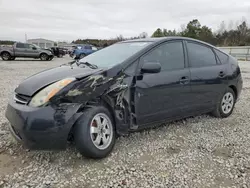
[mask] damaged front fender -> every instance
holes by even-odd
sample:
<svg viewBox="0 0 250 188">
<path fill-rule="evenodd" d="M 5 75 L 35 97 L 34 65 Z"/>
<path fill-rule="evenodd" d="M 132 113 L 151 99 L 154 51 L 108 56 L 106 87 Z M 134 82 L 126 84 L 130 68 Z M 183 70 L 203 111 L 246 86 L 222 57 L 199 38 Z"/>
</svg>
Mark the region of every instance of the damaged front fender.
<svg viewBox="0 0 250 188">
<path fill-rule="evenodd" d="M 90 105 L 98 105 L 103 104 L 108 105 L 109 109 L 113 115 L 116 123 L 116 129 L 118 133 L 123 135 L 128 133 L 128 129 L 130 122 L 130 103 L 129 101 L 130 97 L 129 86 L 131 83 L 132 79 L 128 76 L 122 72 L 120 72 L 115 76 L 111 77 L 106 75 L 108 75 L 107 71 L 100 74 L 94 75 L 89 76 L 81 80 L 79 80 L 71 85 L 70 89 L 65 89 L 59 94 L 53 97 L 51 101 L 52 104 L 57 105 L 67 102 L 68 103 L 75 103 L 82 104 L 82 108 L 83 114 L 85 108 Z"/>
</svg>

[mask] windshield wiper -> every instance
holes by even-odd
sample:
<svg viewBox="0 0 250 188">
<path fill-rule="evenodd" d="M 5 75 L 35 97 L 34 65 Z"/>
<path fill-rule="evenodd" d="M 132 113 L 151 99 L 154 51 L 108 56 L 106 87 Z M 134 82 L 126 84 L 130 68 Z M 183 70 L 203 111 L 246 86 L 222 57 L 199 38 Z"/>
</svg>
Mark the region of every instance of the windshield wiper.
<svg viewBox="0 0 250 188">
<path fill-rule="evenodd" d="M 90 62 L 81 62 L 77 61 L 79 62 L 76 61 L 76 63 L 78 66 L 82 64 L 87 66 L 93 69 L 97 69 L 99 67 L 97 65 L 89 63 Z"/>
</svg>

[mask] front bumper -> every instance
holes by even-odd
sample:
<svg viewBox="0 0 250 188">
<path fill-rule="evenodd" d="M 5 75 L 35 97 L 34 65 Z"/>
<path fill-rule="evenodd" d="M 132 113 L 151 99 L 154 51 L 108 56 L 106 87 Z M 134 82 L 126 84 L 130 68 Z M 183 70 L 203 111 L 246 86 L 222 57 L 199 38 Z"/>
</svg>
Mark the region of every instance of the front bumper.
<svg viewBox="0 0 250 188">
<path fill-rule="evenodd" d="M 26 105 L 18 104 L 14 101 L 10 101 L 7 107 L 6 116 L 10 123 L 10 130 L 13 136 L 20 142 L 25 146 L 30 149 L 65 149 L 69 132 L 70 132 L 71 128 L 75 122 L 79 117 L 82 113 L 77 113 L 78 109 L 80 108 L 81 104 L 61 104 L 58 106 L 49 106 L 37 108 L 30 107 Z"/>
</svg>

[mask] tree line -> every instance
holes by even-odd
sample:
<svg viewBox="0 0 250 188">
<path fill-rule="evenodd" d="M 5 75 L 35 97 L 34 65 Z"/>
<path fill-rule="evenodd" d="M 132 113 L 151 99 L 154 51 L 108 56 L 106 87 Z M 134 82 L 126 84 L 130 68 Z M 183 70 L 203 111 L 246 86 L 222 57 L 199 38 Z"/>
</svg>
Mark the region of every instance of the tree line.
<svg viewBox="0 0 250 188">
<path fill-rule="evenodd" d="M 117 36 L 116 38 L 108 39 L 78 39 L 71 42 L 74 44 L 89 44 L 99 47 L 105 47 L 113 44 L 120 41 L 136 39 L 149 37 L 148 36 L 146 32 L 143 32 L 141 33 L 137 36 L 128 38 L 126 38 L 121 35 Z"/>
<path fill-rule="evenodd" d="M 231 22 L 229 26 L 229 29 L 226 29 L 226 25 L 224 21 L 221 23 L 218 31 L 214 32 L 213 33 L 212 29 L 205 25 L 202 26 L 199 21 L 200 20 L 195 19 L 191 21 L 186 25 L 187 26 L 182 27 L 181 31 L 177 32 L 176 30 L 172 30 L 162 29 L 158 28 L 152 35 L 152 37 L 178 36 L 187 37 L 188 37 L 204 41 L 217 46 L 245 46 L 250 45 L 250 29 L 246 21 L 242 21 L 239 25 L 238 23 L 235 28 L 232 28 L 233 23 Z"/>
<path fill-rule="evenodd" d="M 16 42 L 14 41 L 4 40 L 0 40 L 0 45 L 12 45 Z"/>
</svg>

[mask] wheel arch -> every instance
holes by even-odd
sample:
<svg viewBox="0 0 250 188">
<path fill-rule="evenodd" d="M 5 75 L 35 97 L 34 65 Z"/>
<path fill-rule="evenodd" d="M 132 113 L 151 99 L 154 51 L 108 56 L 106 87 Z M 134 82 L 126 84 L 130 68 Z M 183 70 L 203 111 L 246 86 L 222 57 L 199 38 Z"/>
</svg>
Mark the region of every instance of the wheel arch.
<svg viewBox="0 0 250 188">
<path fill-rule="evenodd" d="M 115 113 L 113 109 L 112 101 L 109 97 L 105 96 L 100 99 L 100 101 L 96 102 L 93 103 L 95 104 L 85 105 L 83 106 L 78 109 L 78 112 L 84 113 L 84 109 L 85 111 L 86 109 L 91 107 L 92 106 L 96 106 L 101 105 L 108 109 L 108 110 L 110 113 L 112 117 L 112 119 L 114 123 L 114 128 L 116 132 L 117 127 L 116 129 L 116 124 Z M 73 141 L 74 139 L 73 132 L 78 119 L 82 114 L 81 114 L 71 126 L 68 132 L 68 135 L 67 140 L 69 141 Z"/>
<path fill-rule="evenodd" d="M 44 54 L 48 56 L 49 55 L 45 52 L 41 52 L 39 55 L 40 58 L 42 54 Z"/>
<path fill-rule="evenodd" d="M 233 90 L 237 100 L 238 97 L 238 94 L 237 87 L 233 85 L 230 85 L 229 88 L 231 88 Z"/>
<path fill-rule="evenodd" d="M 10 52 L 5 50 L 6 51 L 3 51 L 0 53 L 1 57 L 3 53 L 8 53 L 11 57 L 11 53 Z"/>
</svg>

